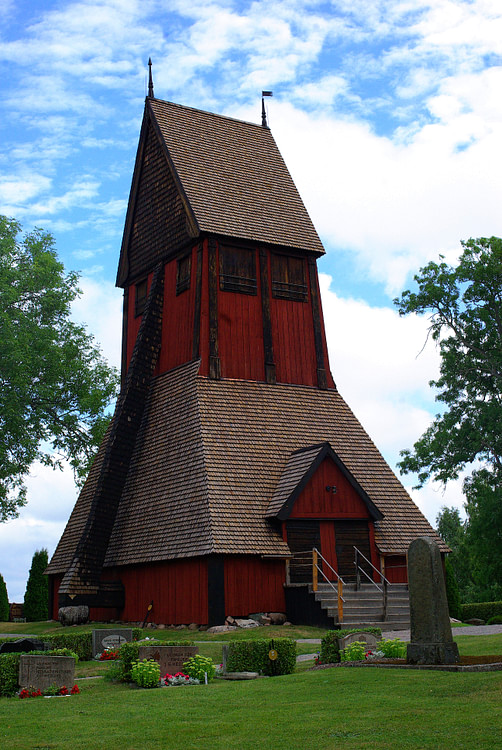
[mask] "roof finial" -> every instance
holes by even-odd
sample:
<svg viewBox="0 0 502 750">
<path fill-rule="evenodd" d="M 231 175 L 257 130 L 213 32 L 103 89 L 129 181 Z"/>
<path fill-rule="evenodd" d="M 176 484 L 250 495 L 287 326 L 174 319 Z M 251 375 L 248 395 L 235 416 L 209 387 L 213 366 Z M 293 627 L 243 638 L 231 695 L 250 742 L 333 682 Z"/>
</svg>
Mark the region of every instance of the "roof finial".
<svg viewBox="0 0 502 750">
<path fill-rule="evenodd" d="M 267 121 L 267 116 L 265 108 L 264 99 L 264 97 L 269 97 L 273 96 L 273 92 L 271 91 L 262 91 L 262 127 L 267 128 L 269 127 Z"/>
<path fill-rule="evenodd" d="M 148 64 L 149 68 L 149 74 L 148 93 L 148 97 L 150 98 L 154 98 L 154 90 L 152 72 L 152 62 L 150 56 L 149 58 Z"/>
</svg>

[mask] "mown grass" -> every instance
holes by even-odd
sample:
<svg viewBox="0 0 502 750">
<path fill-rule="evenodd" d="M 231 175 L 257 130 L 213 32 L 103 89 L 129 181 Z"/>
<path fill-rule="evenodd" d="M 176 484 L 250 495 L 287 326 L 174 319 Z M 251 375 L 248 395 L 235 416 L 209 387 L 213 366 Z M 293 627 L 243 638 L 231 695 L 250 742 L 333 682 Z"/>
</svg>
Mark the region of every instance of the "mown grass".
<svg viewBox="0 0 502 750">
<path fill-rule="evenodd" d="M 196 748 L 258 750 L 265 748 L 339 750 L 430 748 L 448 750 L 493 748 L 499 746 L 502 723 L 501 695 L 502 673 L 426 673 L 422 671 L 345 669 L 337 668 L 239 683 L 220 681 L 204 686 L 143 690 L 108 683 L 101 679 L 81 681 L 81 695 L 63 699 L 0 699 L 0 745 L 6 750 L 80 750 L 139 750 L 165 747 L 171 750 Z"/>
<path fill-rule="evenodd" d="M 110 663 L 83 662 L 76 666 L 81 695 L 59 699 L 0 699 L 0 748 L 7 750 L 102 750 L 138 750 L 165 747 L 171 750 L 197 748 L 225 750 L 231 747 L 254 750 L 279 746 L 286 750 L 301 748 L 307 750 L 419 749 L 458 750 L 475 747 L 480 750 L 499 746 L 502 729 L 502 673 L 450 673 L 397 670 L 333 669 L 308 671 L 313 662 L 300 663 L 294 675 L 243 682 L 217 681 L 208 686 L 142 690 L 108 682 L 101 678 L 85 680 L 83 676 L 104 675 Z M 457 636 L 461 654 L 502 654 L 502 634 L 490 636 Z M 215 638 L 199 644 L 200 652 L 219 662 L 222 644 Z M 314 644 L 298 644 L 303 653 L 318 650 Z M 163 634 L 180 633 L 180 640 L 187 637 L 187 631 L 157 631 Z M 198 641 L 199 632 L 192 635 Z"/>
</svg>

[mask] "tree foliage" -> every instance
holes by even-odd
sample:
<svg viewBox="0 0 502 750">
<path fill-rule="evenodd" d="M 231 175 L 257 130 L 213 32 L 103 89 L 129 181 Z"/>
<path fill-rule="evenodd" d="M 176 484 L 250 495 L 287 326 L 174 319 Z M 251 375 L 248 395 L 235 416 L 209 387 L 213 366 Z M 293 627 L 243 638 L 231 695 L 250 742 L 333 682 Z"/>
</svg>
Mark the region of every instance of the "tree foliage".
<svg viewBox="0 0 502 750">
<path fill-rule="evenodd" d="M 4 579 L 0 573 L 0 622 L 7 622 L 9 619 L 9 606 L 8 595 L 6 585 Z"/>
<path fill-rule="evenodd" d="M 406 291 L 395 301 L 401 315 L 412 313 L 430 314 L 430 334 L 439 347 L 441 357 L 440 378 L 430 384 L 439 390 L 436 397 L 445 407 L 414 446 L 414 451 L 403 451 L 400 466 L 404 473 L 417 472 L 421 487 L 430 477 L 443 483 L 456 478 L 463 469 L 477 459 L 500 479 L 502 475 L 502 330 L 502 240 L 493 237 L 462 242 L 463 250 L 457 266 L 431 262 L 415 276 L 419 292 Z"/>
<path fill-rule="evenodd" d="M 24 616 L 28 622 L 43 621 L 48 619 L 48 579 L 44 572 L 48 564 L 48 553 L 47 549 L 36 550 L 33 556 L 24 598 Z"/>
<path fill-rule="evenodd" d="M 411 450 L 401 451 L 400 471 L 417 473 L 420 487 L 429 479 L 446 483 L 466 471 L 470 472 L 463 484 L 468 520 L 462 525 L 456 509 L 443 509 L 437 530 L 454 551 L 451 559 L 462 599 L 483 601 L 502 595 L 502 239 L 493 237 L 464 241 L 460 258 L 456 266 L 448 265 L 442 257 L 440 263 L 428 263 L 415 277 L 419 291 L 406 291 L 395 301 L 401 315 L 412 313 L 429 314 L 431 336 L 438 346 L 441 358 L 439 379 L 429 383 L 438 390 L 436 398 L 444 408 Z"/>
<path fill-rule="evenodd" d="M 119 380 L 116 371 L 108 366 L 85 328 L 70 320 L 71 304 L 79 294 L 78 277 L 74 272 L 66 273 L 55 252 L 53 236 L 39 229 L 20 237 L 21 226 L 14 220 L 0 216 L 0 397 L 0 521 L 17 516 L 18 508 L 26 502 L 25 477 L 35 459 L 47 465 L 60 466 L 65 459 L 70 461 L 77 479 L 83 479 L 109 420 L 105 410 L 116 395 Z"/>
</svg>

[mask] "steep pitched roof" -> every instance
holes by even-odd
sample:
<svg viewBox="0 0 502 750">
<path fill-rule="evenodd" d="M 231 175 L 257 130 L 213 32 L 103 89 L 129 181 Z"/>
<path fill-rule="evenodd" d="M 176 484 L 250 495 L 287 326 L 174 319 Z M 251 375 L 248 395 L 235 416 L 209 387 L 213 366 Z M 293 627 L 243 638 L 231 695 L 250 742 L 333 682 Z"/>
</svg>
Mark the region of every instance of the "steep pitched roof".
<svg viewBox="0 0 502 750">
<path fill-rule="evenodd" d="M 368 510 L 369 516 L 374 520 L 382 520 L 382 514 L 376 507 L 367 494 L 341 461 L 329 443 L 327 442 L 294 451 L 291 455 L 285 467 L 270 503 L 266 514 L 268 518 L 276 518 L 283 520 L 289 517 L 295 502 L 324 459 L 328 457 L 332 460 L 359 495 Z"/>
<path fill-rule="evenodd" d="M 314 445 L 327 442 L 353 477 L 384 517 L 374 523 L 377 547 L 384 553 L 405 554 L 413 538 L 424 535 L 434 537 L 443 551 L 448 550 L 409 496 L 338 392 L 305 386 L 236 380 L 216 381 L 198 376 L 198 362 L 193 362 L 154 378 L 133 454 L 105 560 L 106 567 L 215 553 L 288 556 L 289 551 L 277 528 L 267 517 L 269 506 L 294 451 L 307 448 L 312 450 L 308 459 L 314 458 Z M 69 565 L 83 526 L 96 471 L 94 466 L 52 560 L 48 572 L 63 572 Z"/>
<path fill-rule="evenodd" d="M 258 125 L 160 100 L 148 98 L 146 102 L 145 116 L 139 148 L 120 261 L 118 283 L 123 280 L 130 235 L 133 230 L 135 209 L 142 165 L 144 140 L 151 122 L 164 151 L 165 159 L 182 201 L 191 238 L 205 232 L 235 238 L 311 251 L 319 255 L 324 253 L 324 249 L 301 198 L 269 129 Z"/>
</svg>

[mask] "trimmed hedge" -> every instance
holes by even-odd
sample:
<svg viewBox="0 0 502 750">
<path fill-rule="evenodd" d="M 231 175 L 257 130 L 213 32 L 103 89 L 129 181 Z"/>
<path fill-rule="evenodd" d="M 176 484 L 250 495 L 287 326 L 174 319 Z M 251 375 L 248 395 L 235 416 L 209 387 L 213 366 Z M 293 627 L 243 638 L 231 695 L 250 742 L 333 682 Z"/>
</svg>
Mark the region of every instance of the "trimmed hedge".
<svg viewBox="0 0 502 750">
<path fill-rule="evenodd" d="M 369 627 L 365 628 L 336 630 L 329 630 L 321 640 L 321 647 L 319 657 L 319 661 L 323 664 L 337 663 L 340 662 L 340 653 L 338 643 L 338 639 L 342 638 L 353 633 L 371 633 L 377 637 L 381 637 L 381 628 L 375 627 Z"/>
<path fill-rule="evenodd" d="M 497 601 L 495 602 L 487 602 L 463 604 L 461 606 L 461 618 L 464 623 L 467 620 L 476 618 L 486 621 L 494 617 L 498 617 L 502 616 L 502 601 Z"/>
<path fill-rule="evenodd" d="M 73 632 L 66 630 L 56 634 L 37 636 L 37 639 L 51 643 L 53 649 L 67 648 L 74 652 L 81 661 L 90 661 L 93 659 L 92 646 L 92 631 L 78 632 Z M 134 628 L 132 632 L 134 641 L 142 637 L 142 632 L 141 628 Z M 6 642 L 13 642 L 19 638 L 7 638 L 5 639 L 0 639 L 0 644 Z"/>
<path fill-rule="evenodd" d="M 10 696 L 16 693 L 19 687 L 18 679 L 19 673 L 19 664 L 20 658 L 23 654 L 19 652 L 0 654 L 0 696 Z M 56 649 L 49 651 L 35 651 L 29 653 L 31 654 L 41 654 L 45 656 L 73 656 L 78 660 L 78 656 L 70 649 L 62 648 L 64 649 Z"/>
<path fill-rule="evenodd" d="M 266 639 L 239 641 L 230 641 L 229 646 L 226 668 L 228 672 L 237 672 L 250 671 L 272 676 L 292 673 L 295 669 L 296 663 L 296 642 L 289 638 L 274 638 L 273 641 Z M 268 658 L 270 649 L 275 649 L 278 655 L 277 659 L 273 661 Z"/>
</svg>

